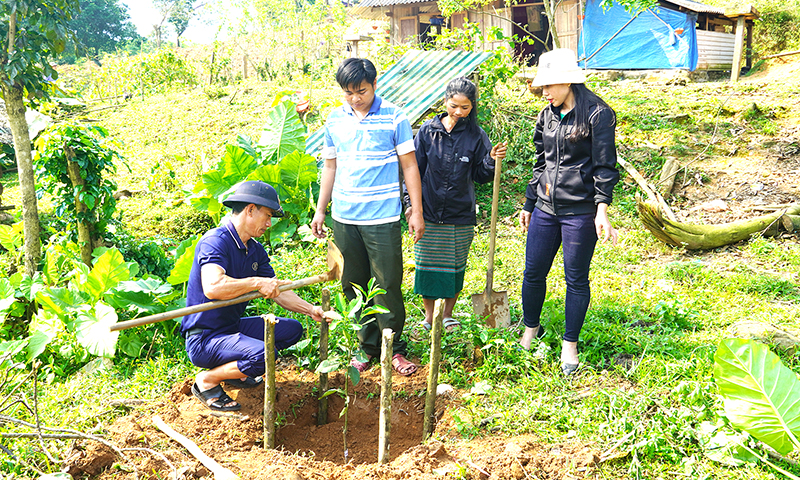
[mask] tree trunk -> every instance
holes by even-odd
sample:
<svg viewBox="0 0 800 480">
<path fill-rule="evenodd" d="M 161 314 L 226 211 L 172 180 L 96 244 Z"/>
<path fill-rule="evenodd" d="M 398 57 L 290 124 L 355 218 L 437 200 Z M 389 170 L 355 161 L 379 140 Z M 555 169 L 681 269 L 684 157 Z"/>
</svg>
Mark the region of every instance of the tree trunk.
<svg viewBox="0 0 800 480">
<path fill-rule="evenodd" d="M 92 264 L 93 241 L 91 233 L 91 224 L 86 219 L 86 214 L 89 210 L 83 201 L 80 200 L 80 193 L 84 191 L 86 183 L 85 179 L 81 176 L 79 164 L 74 161 L 75 155 L 73 149 L 65 144 L 64 150 L 67 161 L 67 171 L 74 190 L 79 193 L 75 198 L 78 238 L 78 244 L 80 249 L 82 262 L 91 268 Z"/>
<path fill-rule="evenodd" d="M 36 271 L 41 257 L 41 249 L 39 235 L 40 229 L 34 172 L 32 163 L 31 146 L 28 125 L 25 116 L 26 108 L 23 101 L 23 88 L 9 87 L 4 85 L 2 88 L 8 117 L 14 143 L 20 187 L 22 194 L 24 248 L 24 273 L 32 277 Z"/>
<path fill-rule="evenodd" d="M 556 21 L 555 17 L 557 4 L 559 3 L 555 0 L 544 0 L 545 13 L 547 17 L 549 26 L 549 30 L 553 40 L 553 48 L 561 48 L 556 27 Z"/>
</svg>

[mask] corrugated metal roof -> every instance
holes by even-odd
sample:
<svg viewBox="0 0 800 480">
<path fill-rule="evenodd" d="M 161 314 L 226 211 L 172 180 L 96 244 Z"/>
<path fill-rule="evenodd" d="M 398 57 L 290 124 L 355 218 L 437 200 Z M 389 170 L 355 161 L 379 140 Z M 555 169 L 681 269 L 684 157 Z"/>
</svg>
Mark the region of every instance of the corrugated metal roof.
<svg viewBox="0 0 800 480">
<path fill-rule="evenodd" d="M 691 0 L 664 0 L 667 2 L 678 6 L 683 7 L 692 11 L 702 13 L 712 13 L 717 14 L 724 15 L 726 9 L 708 5 L 698 2 Z"/>
<path fill-rule="evenodd" d="M 385 6 L 398 5 L 430 2 L 433 0 L 364 0 L 353 6 L 356 7 L 374 7 Z"/>
<path fill-rule="evenodd" d="M 488 52 L 431 51 L 410 50 L 386 72 L 378 78 L 376 94 L 402 108 L 412 125 L 437 101 L 443 98 L 447 84 L 456 77 L 468 75 L 493 54 Z M 322 145 L 324 129 L 320 129 L 308 137 L 306 144 L 306 152 L 315 156 Z"/>
</svg>

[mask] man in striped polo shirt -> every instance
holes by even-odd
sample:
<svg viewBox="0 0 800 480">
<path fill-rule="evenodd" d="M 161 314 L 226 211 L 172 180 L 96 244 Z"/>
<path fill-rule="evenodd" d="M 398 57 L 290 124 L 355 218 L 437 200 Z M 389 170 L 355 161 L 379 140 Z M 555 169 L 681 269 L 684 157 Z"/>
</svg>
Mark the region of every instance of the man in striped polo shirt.
<svg viewBox="0 0 800 480">
<path fill-rule="evenodd" d="M 325 238 L 324 223 L 328 204 L 332 201 L 331 210 L 334 238 L 344 257 L 342 283 L 344 292 L 348 299 L 356 298 L 356 284 L 366 291 L 369 279 L 374 277 L 386 293 L 375 298 L 375 303 L 384 306 L 389 312 L 365 319 L 358 336 L 363 350 L 370 359 L 379 356 L 381 331 L 390 327 L 394 332 L 392 365 L 399 374 L 407 376 L 415 372 L 418 367 L 406 359 L 406 342 L 400 338 L 405 322 L 405 311 L 401 289 L 403 270 L 400 216 L 401 212 L 401 193 L 399 173 L 401 168 L 411 200 L 412 212 L 407 223 L 416 243 L 424 233 L 420 182 L 411 127 L 406 116 L 399 108 L 375 95 L 377 73 L 373 63 L 366 59 L 351 58 L 343 61 L 337 72 L 336 79 L 344 94 L 344 105 L 330 113 L 325 125 L 325 139 L 322 154 L 325 163 L 321 175 L 321 185 L 316 213 L 311 225 L 312 231 L 318 238 Z M 354 359 L 351 364 L 363 373 L 369 365 Z"/>
</svg>

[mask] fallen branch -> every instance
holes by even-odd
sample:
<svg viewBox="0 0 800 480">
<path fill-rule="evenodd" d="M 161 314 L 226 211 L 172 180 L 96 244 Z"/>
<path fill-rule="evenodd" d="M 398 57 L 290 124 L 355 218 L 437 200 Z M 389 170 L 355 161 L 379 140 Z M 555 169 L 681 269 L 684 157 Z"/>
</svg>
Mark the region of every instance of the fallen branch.
<svg viewBox="0 0 800 480">
<path fill-rule="evenodd" d="M 774 213 L 753 218 L 724 224 L 712 225 L 700 225 L 677 222 L 664 217 L 659 206 L 637 197 L 636 204 L 640 218 L 646 227 L 660 240 L 673 246 L 684 247 L 690 250 L 704 250 L 716 248 L 748 239 L 755 235 L 774 236 L 780 233 L 780 227 L 784 227 L 787 222 L 794 226 L 795 219 L 800 213 L 800 204 Z M 800 226 L 800 218 L 797 225 Z"/>
<path fill-rule="evenodd" d="M 669 219 L 677 223 L 677 218 L 674 213 L 666 202 L 661 194 L 647 182 L 645 178 L 638 172 L 638 170 L 620 156 L 618 154 L 617 161 L 636 182 L 645 193 L 647 196 L 649 201 L 653 203 L 658 204 Z"/>
<path fill-rule="evenodd" d="M 158 415 L 152 417 L 153 424 L 171 438 L 179 443 L 184 447 L 207 468 L 213 473 L 215 480 L 239 480 L 238 476 L 228 469 L 222 466 L 213 459 L 204 453 L 196 444 L 186 437 L 178 433 L 163 421 Z"/>
</svg>

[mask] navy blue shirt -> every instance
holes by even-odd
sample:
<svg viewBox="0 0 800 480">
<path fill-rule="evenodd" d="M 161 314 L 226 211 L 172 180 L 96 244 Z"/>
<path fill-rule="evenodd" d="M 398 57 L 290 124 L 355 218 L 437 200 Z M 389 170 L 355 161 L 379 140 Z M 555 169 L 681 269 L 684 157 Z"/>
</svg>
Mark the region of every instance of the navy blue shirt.
<svg viewBox="0 0 800 480">
<path fill-rule="evenodd" d="M 187 287 L 187 307 L 211 301 L 203 292 L 201 273 L 201 268 L 208 263 L 220 266 L 227 276 L 238 279 L 252 277 L 275 277 L 274 271 L 269 263 L 269 258 L 263 246 L 252 238 L 244 245 L 233 225 L 228 221 L 221 226 L 209 231 L 198 241 Z M 248 303 L 247 302 L 193 314 L 183 317 L 181 324 L 182 333 L 194 328 L 221 331 L 235 331 Z"/>
</svg>

